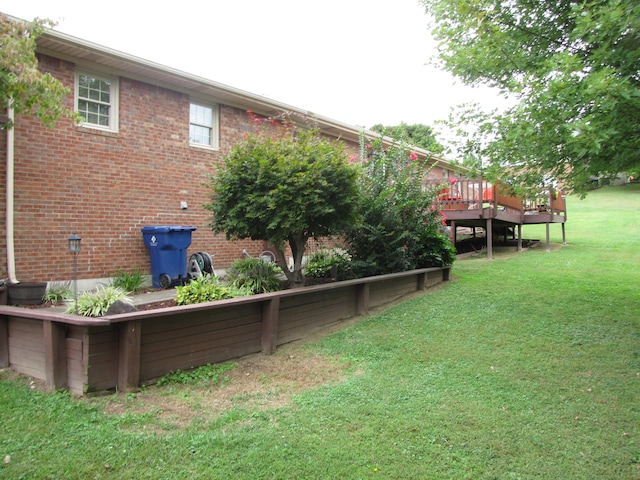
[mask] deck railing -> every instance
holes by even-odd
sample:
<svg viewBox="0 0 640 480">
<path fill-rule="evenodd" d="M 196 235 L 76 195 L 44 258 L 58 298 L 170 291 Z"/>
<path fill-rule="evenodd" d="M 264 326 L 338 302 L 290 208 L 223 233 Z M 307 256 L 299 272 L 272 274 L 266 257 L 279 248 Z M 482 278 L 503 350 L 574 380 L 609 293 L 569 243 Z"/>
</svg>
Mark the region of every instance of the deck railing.
<svg viewBox="0 0 640 480">
<path fill-rule="evenodd" d="M 526 198 L 512 194 L 508 185 L 500 181 L 492 183 L 484 179 L 449 178 L 441 180 L 430 180 L 428 186 L 440 187 L 436 199 L 437 205 L 443 210 L 478 210 L 488 208 L 523 214 L 548 213 L 556 215 L 566 215 L 565 195 L 552 187 L 542 189 L 534 196 Z"/>
</svg>

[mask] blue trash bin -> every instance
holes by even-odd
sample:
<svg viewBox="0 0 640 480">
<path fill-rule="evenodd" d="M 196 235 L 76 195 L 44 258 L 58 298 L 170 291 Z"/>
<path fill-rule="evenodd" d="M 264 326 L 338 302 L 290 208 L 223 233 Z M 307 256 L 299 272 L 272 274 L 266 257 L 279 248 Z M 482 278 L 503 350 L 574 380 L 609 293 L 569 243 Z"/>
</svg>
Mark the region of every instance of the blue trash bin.
<svg viewBox="0 0 640 480">
<path fill-rule="evenodd" d="M 191 226 L 145 226 L 141 229 L 145 245 L 150 253 L 152 280 L 153 287 L 160 288 L 167 288 L 176 284 L 184 284 L 187 279 L 187 249 L 190 245 L 192 232 L 198 228 Z"/>
</svg>

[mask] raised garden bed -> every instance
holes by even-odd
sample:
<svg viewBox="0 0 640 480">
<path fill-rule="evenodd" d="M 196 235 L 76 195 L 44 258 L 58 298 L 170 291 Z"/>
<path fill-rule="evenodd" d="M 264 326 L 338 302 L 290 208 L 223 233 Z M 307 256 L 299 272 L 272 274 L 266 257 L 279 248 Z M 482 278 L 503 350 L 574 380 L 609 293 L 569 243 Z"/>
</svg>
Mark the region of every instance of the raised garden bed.
<svg viewBox="0 0 640 480">
<path fill-rule="evenodd" d="M 0 306 L 0 367 L 9 367 L 16 371 L 46 381 L 50 389 L 66 388 L 75 393 L 86 393 L 114 389 L 125 391 L 136 390 L 140 384 L 150 383 L 172 370 L 187 369 L 210 363 L 216 363 L 258 352 L 273 353 L 278 346 L 304 337 L 327 325 L 365 313 L 369 310 L 397 300 L 408 294 L 434 286 L 448 279 L 450 268 L 425 269 L 333 283 L 252 296 L 178 307 L 172 306 L 97 318 L 88 318 L 37 309 Z"/>
</svg>

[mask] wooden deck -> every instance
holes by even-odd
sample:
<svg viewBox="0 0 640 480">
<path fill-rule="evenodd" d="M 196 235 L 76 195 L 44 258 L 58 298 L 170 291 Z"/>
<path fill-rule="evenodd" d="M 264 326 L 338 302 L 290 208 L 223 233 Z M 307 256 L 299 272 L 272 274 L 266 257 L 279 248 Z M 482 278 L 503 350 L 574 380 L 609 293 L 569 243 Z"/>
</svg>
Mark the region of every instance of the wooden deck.
<svg viewBox="0 0 640 480">
<path fill-rule="evenodd" d="M 527 198 L 511 195 L 507 185 L 500 182 L 493 184 L 483 179 L 460 179 L 448 182 L 448 186 L 438 191 L 437 204 L 445 216 L 447 225 L 452 227 L 453 241 L 457 241 L 457 227 L 482 228 L 486 231 L 487 254 L 490 259 L 493 253 L 493 239 L 496 234 L 506 235 L 511 231 L 518 242 L 518 250 L 522 250 L 522 224 L 546 224 L 546 249 L 550 250 L 549 229 L 550 224 L 560 224 L 562 229 L 562 242 L 566 242 L 564 225 L 567 219 L 565 194 L 552 188 L 544 189 L 535 197 Z"/>
</svg>

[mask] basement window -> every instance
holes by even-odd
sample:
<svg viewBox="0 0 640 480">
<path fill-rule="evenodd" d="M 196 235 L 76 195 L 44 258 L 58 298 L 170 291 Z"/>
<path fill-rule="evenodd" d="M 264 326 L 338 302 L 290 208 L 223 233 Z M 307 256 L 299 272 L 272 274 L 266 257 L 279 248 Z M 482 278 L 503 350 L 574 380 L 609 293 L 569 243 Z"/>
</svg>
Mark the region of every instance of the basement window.
<svg viewBox="0 0 640 480">
<path fill-rule="evenodd" d="M 118 117 L 118 84 L 117 79 L 106 76 L 101 76 L 83 72 L 76 72 L 76 110 L 84 119 L 82 125 L 86 127 L 95 128 L 111 131 L 117 131 L 118 127 L 117 121 Z"/>
<path fill-rule="evenodd" d="M 189 141 L 191 145 L 218 149 L 218 110 L 216 106 L 191 103 L 190 106 Z"/>
</svg>

